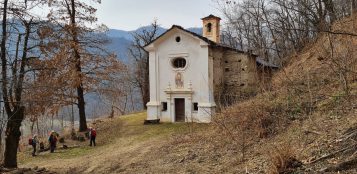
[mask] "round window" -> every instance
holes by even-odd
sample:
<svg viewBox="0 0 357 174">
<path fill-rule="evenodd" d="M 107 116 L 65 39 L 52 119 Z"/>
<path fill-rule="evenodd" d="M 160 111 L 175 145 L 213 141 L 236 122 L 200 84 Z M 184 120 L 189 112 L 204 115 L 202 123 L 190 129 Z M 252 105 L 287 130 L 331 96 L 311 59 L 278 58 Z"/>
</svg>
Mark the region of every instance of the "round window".
<svg viewBox="0 0 357 174">
<path fill-rule="evenodd" d="M 186 59 L 179 57 L 181 58 L 176 58 L 172 60 L 172 66 L 175 68 L 184 68 L 186 65 Z"/>
<path fill-rule="evenodd" d="M 181 40 L 180 36 L 178 36 L 175 38 L 176 42 L 180 42 Z"/>
</svg>

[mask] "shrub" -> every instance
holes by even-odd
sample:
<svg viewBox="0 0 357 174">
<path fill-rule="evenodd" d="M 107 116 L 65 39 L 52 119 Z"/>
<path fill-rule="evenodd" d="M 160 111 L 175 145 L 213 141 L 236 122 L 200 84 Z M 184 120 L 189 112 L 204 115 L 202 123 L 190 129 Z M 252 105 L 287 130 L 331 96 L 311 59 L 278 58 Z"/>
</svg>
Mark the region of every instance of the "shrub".
<svg viewBox="0 0 357 174">
<path fill-rule="evenodd" d="M 64 137 L 60 137 L 59 139 L 59 143 L 64 143 L 65 141 Z"/>
<path fill-rule="evenodd" d="M 294 169 L 301 166 L 302 164 L 298 159 L 297 161 L 295 153 L 296 154 L 294 150 L 291 145 L 285 144 L 278 147 L 274 147 L 268 154 L 271 165 L 267 172 L 267 173 L 278 174 L 292 173 Z"/>
</svg>

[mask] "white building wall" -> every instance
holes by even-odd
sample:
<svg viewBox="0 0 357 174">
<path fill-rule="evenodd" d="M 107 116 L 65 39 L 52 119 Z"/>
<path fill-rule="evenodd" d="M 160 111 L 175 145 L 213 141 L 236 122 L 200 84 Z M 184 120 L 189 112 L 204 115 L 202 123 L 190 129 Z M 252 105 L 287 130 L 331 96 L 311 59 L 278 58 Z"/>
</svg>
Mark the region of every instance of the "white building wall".
<svg viewBox="0 0 357 174">
<path fill-rule="evenodd" d="M 191 121 L 191 119 L 196 122 L 210 122 L 212 113 L 212 109 L 215 105 L 213 98 L 213 91 L 212 87 L 213 82 L 211 68 L 209 68 L 208 51 L 208 47 L 206 43 L 181 30 L 177 29 L 166 34 L 162 40 L 158 43 L 156 43 L 150 51 L 150 58 L 149 62 L 150 70 L 150 102 L 147 104 L 148 108 L 148 120 L 160 118 L 163 121 L 175 122 L 175 109 L 174 98 L 185 98 L 185 109 L 186 121 Z M 186 59 L 186 67 L 182 70 L 174 69 L 171 63 L 171 60 L 177 57 L 182 57 Z M 176 88 L 175 77 L 179 71 L 183 76 L 183 88 Z M 161 102 L 168 102 L 168 107 L 167 111 L 161 112 Z M 200 109 L 196 112 L 192 112 L 193 108 L 192 103 L 197 102 Z M 181 38 L 181 42 L 176 42 L 176 36 Z"/>
</svg>

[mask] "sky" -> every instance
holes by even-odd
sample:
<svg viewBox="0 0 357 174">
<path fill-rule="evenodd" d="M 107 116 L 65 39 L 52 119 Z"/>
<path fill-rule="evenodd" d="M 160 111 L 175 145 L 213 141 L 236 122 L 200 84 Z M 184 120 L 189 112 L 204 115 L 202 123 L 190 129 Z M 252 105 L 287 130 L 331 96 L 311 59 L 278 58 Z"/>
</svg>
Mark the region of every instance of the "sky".
<svg viewBox="0 0 357 174">
<path fill-rule="evenodd" d="M 215 4 L 212 0 L 102 0 L 100 5 L 91 4 L 96 6 L 97 10 L 98 23 L 102 23 L 112 29 L 130 30 L 134 30 L 140 27 L 149 25 L 153 21 L 156 19 L 161 26 L 165 28 L 170 28 L 173 24 L 181 26 L 185 28 L 194 27 L 202 27 L 201 18 L 209 15 L 210 14 L 219 15 L 219 11 L 216 9 Z"/>
</svg>

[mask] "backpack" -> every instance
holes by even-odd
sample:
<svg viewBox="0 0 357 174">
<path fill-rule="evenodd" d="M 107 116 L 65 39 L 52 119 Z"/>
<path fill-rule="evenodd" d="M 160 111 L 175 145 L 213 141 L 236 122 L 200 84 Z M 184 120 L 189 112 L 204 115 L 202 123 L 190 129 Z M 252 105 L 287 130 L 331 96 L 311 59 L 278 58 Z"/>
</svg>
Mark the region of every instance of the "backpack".
<svg viewBox="0 0 357 174">
<path fill-rule="evenodd" d="M 96 137 L 96 130 L 91 130 L 90 135 Z"/>
<path fill-rule="evenodd" d="M 28 141 L 29 146 L 30 145 L 33 145 L 33 139 L 31 137 Z"/>
</svg>

